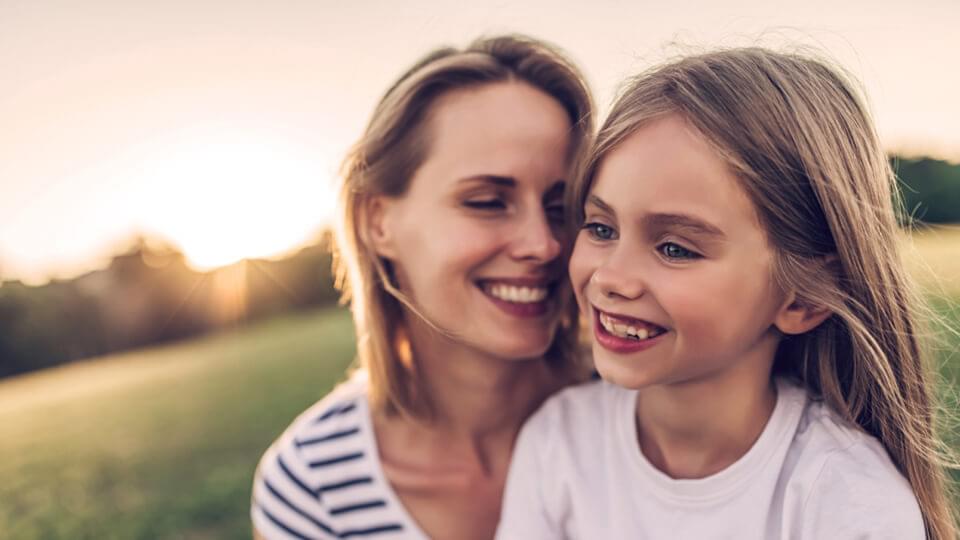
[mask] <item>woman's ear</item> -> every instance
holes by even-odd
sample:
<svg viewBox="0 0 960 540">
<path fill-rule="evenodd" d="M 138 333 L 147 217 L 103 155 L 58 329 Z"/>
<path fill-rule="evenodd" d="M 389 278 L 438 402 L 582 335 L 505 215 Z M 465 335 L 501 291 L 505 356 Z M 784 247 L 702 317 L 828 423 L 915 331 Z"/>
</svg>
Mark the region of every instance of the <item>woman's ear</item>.
<svg viewBox="0 0 960 540">
<path fill-rule="evenodd" d="M 798 299 L 796 293 L 791 291 L 787 296 L 782 306 L 775 316 L 774 325 L 784 334 L 796 335 L 811 331 L 833 314 L 830 310 L 823 306 L 814 305 Z"/>
<path fill-rule="evenodd" d="M 363 205 L 365 239 L 379 256 L 389 259 L 395 258 L 396 253 L 390 217 L 393 201 L 382 195 L 377 195 L 367 198 Z"/>
</svg>

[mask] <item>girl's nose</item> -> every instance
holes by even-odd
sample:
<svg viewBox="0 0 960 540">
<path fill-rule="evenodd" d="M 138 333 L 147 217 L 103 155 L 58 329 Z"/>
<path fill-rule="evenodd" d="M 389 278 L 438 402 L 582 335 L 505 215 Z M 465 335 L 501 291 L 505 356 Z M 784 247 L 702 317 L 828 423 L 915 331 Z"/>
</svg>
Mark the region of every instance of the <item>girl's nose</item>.
<svg viewBox="0 0 960 540">
<path fill-rule="evenodd" d="M 590 278 L 593 286 L 597 287 L 603 296 L 613 299 L 633 300 L 643 295 L 646 290 L 647 285 L 641 277 L 638 261 L 632 257 L 625 257 L 618 249 L 598 265 Z"/>
</svg>

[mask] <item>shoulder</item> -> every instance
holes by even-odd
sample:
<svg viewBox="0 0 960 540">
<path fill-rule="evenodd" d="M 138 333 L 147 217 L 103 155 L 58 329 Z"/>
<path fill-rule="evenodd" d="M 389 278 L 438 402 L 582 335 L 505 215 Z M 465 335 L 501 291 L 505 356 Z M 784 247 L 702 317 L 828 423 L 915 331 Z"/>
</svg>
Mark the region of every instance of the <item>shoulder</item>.
<svg viewBox="0 0 960 540">
<path fill-rule="evenodd" d="M 376 450 L 369 429 L 369 413 L 366 400 L 366 386 L 355 379 L 342 384 L 324 398 L 302 413 L 265 452 L 257 468 L 251 503 L 251 514 L 256 530 L 265 538 L 312 537 L 321 538 L 334 537 L 353 525 L 347 512 L 360 503 L 372 508 L 386 506 L 383 494 L 378 491 L 375 470 Z M 363 515 L 359 525 L 369 525 L 369 517 Z"/>
<path fill-rule="evenodd" d="M 276 441 L 274 445 L 291 445 L 299 447 L 337 439 L 331 436 L 339 433 L 338 428 L 352 429 L 358 425 L 363 415 L 368 415 L 367 402 L 367 385 L 362 379 L 351 379 L 340 384 L 336 388 L 297 417 Z M 317 437 L 327 437 L 321 440 Z"/>
<path fill-rule="evenodd" d="M 263 466 L 283 463 L 289 461 L 294 464 L 308 466 L 312 463 L 308 460 L 313 448 L 325 447 L 336 449 L 348 443 L 352 446 L 356 444 L 353 436 L 359 434 L 361 424 L 365 423 L 368 413 L 366 401 L 366 386 L 362 381 L 350 380 L 339 385 L 326 396 L 299 415 L 273 443 L 263 456 L 260 462 L 261 473 L 267 473 Z"/>
<path fill-rule="evenodd" d="M 814 536 L 841 538 L 861 537 L 868 532 L 870 538 L 924 538 L 924 524 L 917 500 L 907 480 L 899 471 L 880 442 L 857 427 L 847 423 L 822 402 L 811 400 L 806 405 L 786 462 L 793 468 L 791 476 L 801 515 Z"/>
</svg>

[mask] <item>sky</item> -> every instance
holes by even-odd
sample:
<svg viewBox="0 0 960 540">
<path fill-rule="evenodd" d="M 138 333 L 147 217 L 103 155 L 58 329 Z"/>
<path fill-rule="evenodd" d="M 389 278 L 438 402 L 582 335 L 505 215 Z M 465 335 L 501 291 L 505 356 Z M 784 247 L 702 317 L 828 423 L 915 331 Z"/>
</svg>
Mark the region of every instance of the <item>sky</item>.
<svg viewBox="0 0 960 540">
<path fill-rule="evenodd" d="M 777 48 L 807 46 L 841 64 L 862 81 L 884 143 L 890 151 L 960 161 L 960 70 L 956 69 L 960 42 L 960 1 L 922 0 L 911 3 L 880 0 L 777 2 L 763 0 L 650 2 L 637 0 L 448 2 L 421 0 L 386 2 L 184 0 L 0 0 L 0 278 L 40 284 L 52 277 L 67 278 L 103 265 L 136 234 L 157 235 L 182 249 L 193 266 L 201 270 L 247 257 L 279 256 L 315 239 L 330 217 L 334 203 L 332 187 L 340 159 L 361 132 L 383 90 L 415 60 L 437 45 L 464 45 L 479 35 L 520 31 L 558 44 L 582 67 L 592 87 L 602 117 L 622 79 L 670 56 L 714 47 L 759 44 Z"/>
</svg>

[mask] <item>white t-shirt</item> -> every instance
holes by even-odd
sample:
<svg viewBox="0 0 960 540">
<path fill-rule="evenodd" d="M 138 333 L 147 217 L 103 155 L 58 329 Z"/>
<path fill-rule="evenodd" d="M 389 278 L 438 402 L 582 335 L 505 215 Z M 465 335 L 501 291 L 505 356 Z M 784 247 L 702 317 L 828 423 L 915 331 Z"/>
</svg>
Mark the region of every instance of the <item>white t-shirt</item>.
<svg viewBox="0 0 960 540">
<path fill-rule="evenodd" d="M 341 385 L 298 417 L 265 453 L 260 462 L 254 482 L 251 506 L 251 517 L 256 530 L 267 540 L 347 538 L 367 538 L 379 540 L 423 540 L 427 538 L 405 509 L 383 473 L 372 425 L 365 377 L 358 376 Z"/>
<path fill-rule="evenodd" d="M 635 419 L 636 392 L 600 381 L 570 388 L 551 398 L 525 425 L 519 437 L 510 468 L 497 538 L 501 540 L 576 539 L 675 539 L 908 540 L 925 538 L 924 526 L 917 501 L 906 479 L 897 471 L 884 448 L 874 437 L 846 424 L 823 403 L 808 399 L 804 389 L 779 380 L 777 404 L 760 437 L 746 454 L 723 471 L 702 479 L 672 479 L 657 469 L 645 458 L 639 447 Z"/>
</svg>

